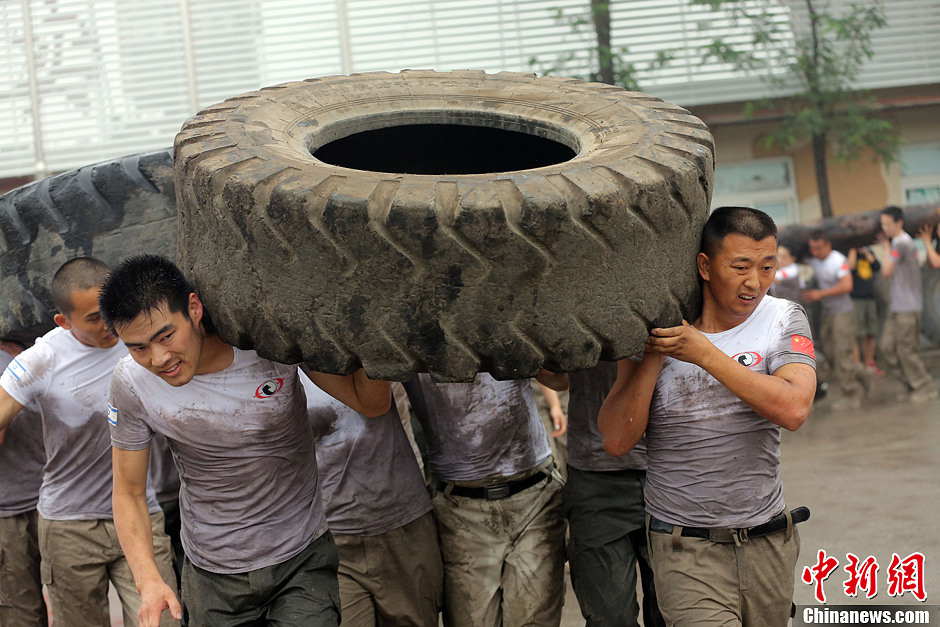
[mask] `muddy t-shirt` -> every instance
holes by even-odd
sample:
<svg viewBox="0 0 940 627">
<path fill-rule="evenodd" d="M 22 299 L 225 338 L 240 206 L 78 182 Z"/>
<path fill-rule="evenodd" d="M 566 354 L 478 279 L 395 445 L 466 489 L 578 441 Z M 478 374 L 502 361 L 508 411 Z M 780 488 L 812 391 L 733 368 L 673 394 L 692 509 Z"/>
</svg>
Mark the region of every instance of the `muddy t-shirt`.
<svg viewBox="0 0 940 627">
<path fill-rule="evenodd" d="M 446 481 L 472 481 L 509 476 L 530 470 L 548 459 L 551 453 L 547 435 L 536 407 L 530 380 L 498 381 L 486 373 L 480 373 L 472 383 L 434 383 L 429 375 L 421 374 L 405 385 L 414 411 L 424 427 L 429 446 L 428 463 L 437 478 Z"/>
<path fill-rule="evenodd" d="M 10 364 L 0 378 L 0 385 L 18 402 L 41 416 L 43 426 L 46 460 L 37 510 L 44 518 L 56 520 L 88 520 L 112 518 L 112 482 L 111 449 L 106 414 L 108 391 L 114 366 L 128 352 L 121 342 L 108 349 L 89 347 L 78 341 L 70 331 L 58 327 L 37 340 L 34 346 L 19 354 Z M 159 508 L 152 492 L 148 490 L 148 503 L 151 512 L 158 512 Z"/>
<path fill-rule="evenodd" d="M 307 411 L 315 440 L 321 495 L 331 531 L 342 534 L 377 535 L 404 526 L 431 510 L 431 503 L 422 475 L 394 403 L 385 415 L 372 418 L 366 417 L 337 400 L 313 384 L 303 373 L 299 373 L 307 398 Z"/>
<path fill-rule="evenodd" d="M 811 256 L 809 263 L 814 271 L 820 289 L 828 289 L 839 283 L 842 278 L 850 274 L 850 271 L 846 257 L 833 249 L 824 261 Z M 849 292 L 837 295 L 824 297 L 821 302 L 825 313 L 830 314 L 844 313 L 855 311 Z"/>
<path fill-rule="evenodd" d="M 778 298 L 784 298 L 796 302 L 800 301 L 802 286 L 802 282 L 800 277 L 799 268 L 796 263 L 792 263 L 777 270 L 775 274 L 775 279 L 770 291 L 772 295 Z"/>
<path fill-rule="evenodd" d="M 150 445 L 150 461 L 149 470 L 151 483 L 159 503 L 165 503 L 178 500 L 180 487 L 180 478 L 167 439 L 159 433 L 154 433 Z"/>
<path fill-rule="evenodd" d="M 0 445 L 0 518 L 16 516 L 36 509 L 42 477 L 42 471 L 45 460 L 41 416 L 23 408 L 7 428 L 4 443 Z M 12 356 L 0 349 L 0 371 L 4 370 L 12 360 Z"/>
<path fill-rule="evenodd" d="M 618 368 L 616 362 L 600 362 L 595 367 L 569 374 L 570 385 L 568 411 L 568 464 L 578 470 L 591 471 L 611 471 L 627 469 L 646 470 L 646 447 L 645 438 L 640 440 L 630 452 L 624 455 L 615 457 L 604 451 L 602 437 L 598 429 L 597 420 L 598 413 L 616 378 Z"/>
<path fill-rule="evenodd" d="M 890 311 L 900 313 L 916 312 L 921 313 L 923 306 L 923 298 L 920 266 L 915 244 L 909 233 L 904 232 L 892 239 L 891 255 L 896 266 L 891 277 L 890 294 L 891 298 Z"/>
<path fill-rule="evenodd" d="M 748 527 L 763 523 L 784 509 L 784 504 L 779 465 L 780 428 L 758 414 L 706 371 L 695 365 L 667 357 L 654 392 L 647 431 L 648 466 L 645 496 L 648 513 L 670 524 L 701 527 Z M 712 343 L 730 357 L 756 372 L 770 375 L 786 364 L 801 363 L 816 367 L 808 321 L 802 307 L 790 301 L 765 296 L 748 319 L 736 327 L 719 333 L 705 334 Z"/>
<path fill-rule="evenodd" d="M 187 384 L 174 388 L 127 356 L 115 369 L 109 413 L 113 446 L 138 451 L 148 447 L 154 432 L 164 435 L 176 460 L 181 480 L 180 499 L 183 549 L 192 563 L 205 570 L 225 574 L 245 572 L 284 562 L 299 553 L 327 530 L 326 520 L 317 489 L 317 464 L 304 393 L 295 368 L 260 358 L 255 352 L 235 349 L 233 363 L 219 372 L 195 376 Z"/>
</svg>

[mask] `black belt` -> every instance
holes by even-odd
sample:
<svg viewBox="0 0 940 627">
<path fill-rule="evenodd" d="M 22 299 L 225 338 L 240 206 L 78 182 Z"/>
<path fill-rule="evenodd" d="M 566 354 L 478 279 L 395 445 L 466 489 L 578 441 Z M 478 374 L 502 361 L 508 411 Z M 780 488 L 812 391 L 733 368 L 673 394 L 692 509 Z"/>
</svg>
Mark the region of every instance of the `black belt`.
<svg viewBox="0 0 940 627">
<path fill-rule="evenodd" d="M 734 542 L 735 537 L 742 539 L 753 537 L 758 537 L 786 529 L 787 525 L 787 518 L 786 513 L 781 513 L 765 523 L 753 527 L 740 529 L 716 528 L 682 527 L 681 536 L 702 538 L 722 543 Z M 674 526 L 650 516 L 650 532 L 669 534 L 673 533 Z M 793 524 L 806 521 L 810 516 L 810 511 L 805 505 L 790 511 Z"/>
<path fill-rule="evenodd" d="M 522 479 L 498 484 L 476 487 L 453 485 L 449 494 L 463 497 L 490 500 L 498 500 L 507 498 L 541 482 L 549 478 L 546 473 L 540 471 L 530 476 Z"/>
</svg>

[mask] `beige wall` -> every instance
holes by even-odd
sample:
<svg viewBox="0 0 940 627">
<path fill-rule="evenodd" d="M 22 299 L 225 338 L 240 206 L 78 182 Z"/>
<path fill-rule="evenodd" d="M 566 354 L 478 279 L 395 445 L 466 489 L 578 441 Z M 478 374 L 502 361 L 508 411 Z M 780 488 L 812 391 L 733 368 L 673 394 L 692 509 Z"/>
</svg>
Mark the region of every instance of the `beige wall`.
<svg viewBox="0 0 940 627">
<path fill-rule="evenodd" d="M 773 156 L 789 156 L 792 160 L 801 222 L 820 218 L 820 206 L 811 146 L 807 142 L 788 152 L 766 150 L 761 141 L 774 126 L 774 122 L 748 121 L 741 116 L 741 104 L 732 104 L 695 108 L 691 110 L 709 124 L 716 141 L 717 164 L 738 162 Z M 889 204 L 903 204 L 900 168 L 897 163 L 886 166 L 875 158 L 872 153 L 866 152 L 856 159 L 848 162 L 842 162 L 829 154 L 829 182 L 834 214 L 838 215 L 861 212 L 879 208 Z M 899 130 L 902 143 L 940 141 L 940 86 L 927 86 L 915 89 L 886 91 L 878 97 L 888 107 L 882 115 L 893 122 Z"/>
</svg>

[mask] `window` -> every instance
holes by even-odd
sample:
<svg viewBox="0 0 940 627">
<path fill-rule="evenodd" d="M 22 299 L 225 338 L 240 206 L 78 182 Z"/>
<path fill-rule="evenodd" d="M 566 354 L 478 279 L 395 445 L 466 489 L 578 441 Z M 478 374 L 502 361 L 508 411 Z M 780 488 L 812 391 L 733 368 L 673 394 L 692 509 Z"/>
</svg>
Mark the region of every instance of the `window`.
<svg viewBox="0 0 940 627">
<path fill-rule="evenodd" d="M 798 206 L 792 171 L 792 164 L 790 158 L 774 158 L 719 165 L 716 169 L 712 207 L 725 206 L 749 206 L 763 211 L 770 215 L 780 227 L 798 220 Z"/>
<path fill-rule="evenodd" d="M 900 152 L 901 178 L 904 205 L 933 204 L 940 204 L 940 142 L 930 143 L 911 144 L 901 147 Z"/>
</svg>

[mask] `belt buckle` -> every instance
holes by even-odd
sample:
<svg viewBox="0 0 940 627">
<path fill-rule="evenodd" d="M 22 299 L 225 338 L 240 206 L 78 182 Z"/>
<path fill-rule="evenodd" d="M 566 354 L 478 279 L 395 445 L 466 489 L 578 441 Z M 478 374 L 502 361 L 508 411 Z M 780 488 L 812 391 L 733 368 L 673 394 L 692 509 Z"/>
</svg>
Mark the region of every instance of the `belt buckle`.
<svg viewBox="0 0 940 627">
<path fill-rule="evenodd" d="M 485 496 L 486 500 L 499 500 L 504 499 L 510 496 L 510 485 L 506 483 L 490 486 L 484 486 Z"/>
</svg>

